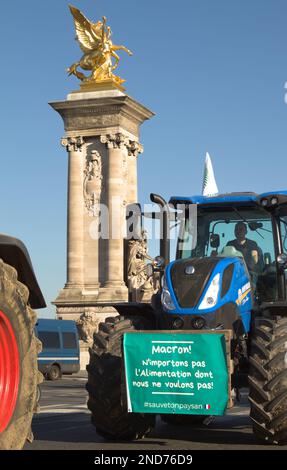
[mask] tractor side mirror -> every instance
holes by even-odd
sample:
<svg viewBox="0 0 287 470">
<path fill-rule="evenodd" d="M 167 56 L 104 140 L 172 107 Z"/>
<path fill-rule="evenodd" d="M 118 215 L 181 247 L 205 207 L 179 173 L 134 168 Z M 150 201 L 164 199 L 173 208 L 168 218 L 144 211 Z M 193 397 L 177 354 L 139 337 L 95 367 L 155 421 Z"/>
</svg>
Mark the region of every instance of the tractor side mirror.
<svg viewBox="0 0 287 470">
<path fill-rule="evenodd" d="M 220 236 L 217 234 L 213 234 L 215 233 L 211 234 L 210 241 L 210 246 L 213 248 L 217 249 L 219 247 L 220 243 Z"/>
</svg>

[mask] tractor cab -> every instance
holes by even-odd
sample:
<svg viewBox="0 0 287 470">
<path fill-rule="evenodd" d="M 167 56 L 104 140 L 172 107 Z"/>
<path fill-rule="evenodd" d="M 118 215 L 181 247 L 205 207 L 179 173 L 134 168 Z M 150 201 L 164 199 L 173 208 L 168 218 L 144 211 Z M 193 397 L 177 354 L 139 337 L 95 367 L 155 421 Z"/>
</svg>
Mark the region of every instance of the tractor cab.
<svg viewBox="0 0 287 470">
<path fill-rule="evenodd" d="M 162 302 L 165 317 L 168 321 L 167 327 L 190 328 L 194 329 L 235 328 L 243 333 L 249 333 L 251 326 L 252 312 L 261 310 L 262 306 L 281 308 L 286 306 L 286 293 L 285 270 L 287 263 L 287 191 L 259 194 L 252 193 L 232 193 L 210 197 L 196 196 L 188 198 L 171 197 L 170 204 L 183 214 L 177 248 L 176 260 L 167 265 L 163 279 Z"/>
<path fill-rule="evenodd" d="M 250 193 L 234 194 L 212 197 L 193 197 L 188 203 L 196 204 L 197 210 L 196 229 L 193 230 L 194 222 L 193 218 L 187 218 L 182 226 L 182 231 L 178 243 L 177 258 L 181 259 L 199 257 L 204 258 L 218 256 L 231 257 L 236 256 L 244 259 L 251 279 L 254 291 L 254 298 L 256 302 L 280 300 L 285 300 L 285 284 L 284 267 L 286 259 L 284 255 L 287 251 L 287 191 L 280 193 L 270 193 L 258 195 Z M 240 233 L 236 233 L 241 227 L 245 227 L 246 233 L 244 238 Z M 282 277 L 281 282 L 276 281 Z M 175 202 L 173 197 L 170 202 Z"/>
</svg>

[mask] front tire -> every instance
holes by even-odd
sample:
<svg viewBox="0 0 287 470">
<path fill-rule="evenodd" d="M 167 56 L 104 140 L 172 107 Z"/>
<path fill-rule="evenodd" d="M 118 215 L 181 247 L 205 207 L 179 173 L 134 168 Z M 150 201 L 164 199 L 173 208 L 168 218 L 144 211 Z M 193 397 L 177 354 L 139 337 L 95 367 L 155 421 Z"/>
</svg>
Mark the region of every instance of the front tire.
<svg viewBox="0 0 287 470">
<path fill-rule="evenodd" d="M 250 391 L 249 399 L 251 406 L 250 415 L 253 425 L 253 430 L 255 435 L 258 439 L 268 443 L 273 443 L 282 445 L 287 443 L 287 318 L 277 317 L 273 318 L 261 318 L 255 330 L 255 334 L 251 346 L 250 369 L 249 381 Z"/>
<path fill-rule="evenodd" d="M 92 422 L 95 426 L 98 433 L 106 439 L 111 440 L 130 440 L 143 438 L 146 435 L 153 429 L 155 420 L 153 414 L 127 413 L 125 377 L 124 376 L 124 364 L 122 348 L 122 340 L 123 334 L 130 331 L 151 329 L 153 327 L 148 320 L 142 317 L 127 317 L 120 316 L 106 319 L 105 323 L 100 323 L 98 333 L 94 334 L 94 344 L 92 349 L 90 349 L 90 362 L 87 367 L 88 375 L 87 389 L 89 393 L 88 407 L 92 413 Z"/>
<path fill-rule="evenodd" d="M 41 348 L 41 344 L 34 334 L 34 327 L 36 320 L 36 315 L 28 305 L 29 293 L 27 287 L 18 281 L 16 270 L 0 260 L 0 389 L 0 450 L 15 450 L 22 449 L 26 440 L 33 441 L 33 435 L 31 429 L 31 423 L 34 412 L 37 411 L 37 386 L 42 380 L 42 374 L 38 373 L 37 360 L 37 355 Z"/>
<path fill-rule="evenodd" d="M 49 369 L 46 375 L 47 380 L 54 381 L 59 380 L 62 376 L 61 370 L 59 366 L 55 364 L 53 364 Z"/>
</svg>

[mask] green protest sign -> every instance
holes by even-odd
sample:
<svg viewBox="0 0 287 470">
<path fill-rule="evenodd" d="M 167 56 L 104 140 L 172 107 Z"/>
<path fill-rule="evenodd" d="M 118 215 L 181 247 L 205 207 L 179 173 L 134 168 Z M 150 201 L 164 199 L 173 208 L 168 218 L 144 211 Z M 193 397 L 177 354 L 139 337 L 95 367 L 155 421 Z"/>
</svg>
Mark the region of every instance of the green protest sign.
<svg viewBox="0 0 287 470">
<path fill-rule="evenodd" d="M 125 333 L 123 341 L 128 410 L 130 412 L 211 415 L 223 415 L 228 404 L 228 371 L 227 366 L 225 337 L 223 333 L 206 334 L 182 333 L 154 333 Z"/>
</svg>

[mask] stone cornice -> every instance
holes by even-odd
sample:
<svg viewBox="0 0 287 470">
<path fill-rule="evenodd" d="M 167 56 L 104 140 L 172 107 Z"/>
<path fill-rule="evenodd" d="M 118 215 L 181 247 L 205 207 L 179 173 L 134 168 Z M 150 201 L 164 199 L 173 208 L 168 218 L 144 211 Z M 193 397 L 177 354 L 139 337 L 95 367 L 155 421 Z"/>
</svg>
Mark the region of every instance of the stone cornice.
<svg viewBox="0 0 287 470">
<path fill-rule="evenodd" d="M 127 95 L 123 96 L 74 100 L 49 103 L 63 118 L 66 131 L 71 131 L 94 128 L 97 129 L 104 127 L 118 125 L 134 133 L 144 121 L 149 119 L 155 114 Z"/>
</svg>

